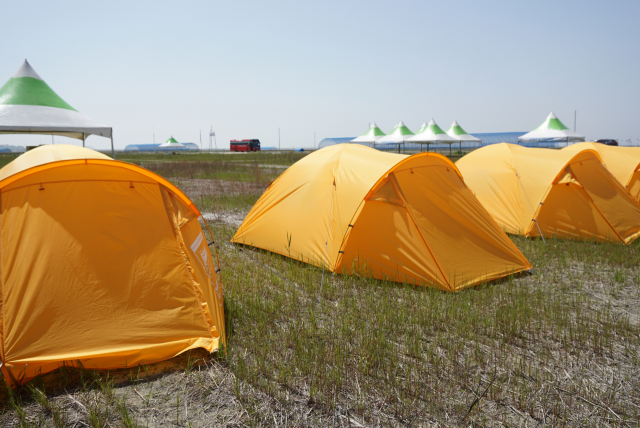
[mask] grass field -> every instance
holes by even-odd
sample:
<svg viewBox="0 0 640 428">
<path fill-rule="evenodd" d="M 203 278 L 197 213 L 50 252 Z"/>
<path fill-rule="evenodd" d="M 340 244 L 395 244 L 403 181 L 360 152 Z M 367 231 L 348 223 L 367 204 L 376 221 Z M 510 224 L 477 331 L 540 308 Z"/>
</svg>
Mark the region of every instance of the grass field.
<svg viewBox="0 0 640 428">
<path fill-rule="evenodd" d="M 543 241 L 511 237 L 534 266 L 534 275 L 521 275 L 453 294 L 400 284 L 325 273 L 321 289 L 321 269 L 260 250 L 231 246 L 228 242 L 245 215 L 271 181 L 302 155 L 298 154 L 276 155 L 266 153 L 231 155 L 127 155 L 126 159 L 158 172 L 185 190 L 207 217 L 218 246 L 224 283 L 228 346 L 226 356 L 218 356 L 199 367 L 188 365 L 186 369 L 149 380 L 133 380 L 116 387 L 108 377 L 83 374 L 81 385 L 47 392 L 36 381 L 12 393 L 4 390 L 6 408 L 0 419 L 1 426 L 89 426 L 93 427 L 246 426 L 640 426 L 640 241 L 629 246 L 560 240 Z"/>
</svg>

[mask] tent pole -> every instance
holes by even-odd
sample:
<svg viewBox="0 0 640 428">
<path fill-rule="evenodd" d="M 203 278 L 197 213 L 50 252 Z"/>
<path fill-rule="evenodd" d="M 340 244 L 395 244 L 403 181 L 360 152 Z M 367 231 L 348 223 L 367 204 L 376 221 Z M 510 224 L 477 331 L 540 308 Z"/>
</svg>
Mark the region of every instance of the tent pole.
<svg viewBox="0 0 640 428">
<path fill-rule="evenodd" d="M 113 142 L 113 131 L 111 128 L 111 145 L 112 153 L 112 157 L 115 161 L 115 154 Z"/>
<path fill-rule="evenodd" d="M 83 133 L 83 140 L 82 138 L 83 147 L 85 147 L 85 140 L 86 136 L 85 138 L 85 133 Z"/>
</svg>

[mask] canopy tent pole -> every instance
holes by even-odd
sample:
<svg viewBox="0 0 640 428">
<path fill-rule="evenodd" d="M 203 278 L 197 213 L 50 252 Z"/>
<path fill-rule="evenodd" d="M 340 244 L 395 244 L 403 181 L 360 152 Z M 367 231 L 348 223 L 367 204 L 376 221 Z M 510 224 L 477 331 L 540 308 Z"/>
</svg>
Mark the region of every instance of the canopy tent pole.
<svg viewBox="0 0 640 428">
<path fill-rule="evenodd" d="M 115 154 L 113 142 L 113 131 L 111 127 L 111 138 L 110 136 L 111 141 L 112 157 L 115 161 Z"/>
<path fill-rule="evenodd" d="M 83 136 L 82 141 L 82 146 L 85 147 L 85 137 L 86 139 L 85 134 L 84 132 L 82 135 Z"/>
</svg>

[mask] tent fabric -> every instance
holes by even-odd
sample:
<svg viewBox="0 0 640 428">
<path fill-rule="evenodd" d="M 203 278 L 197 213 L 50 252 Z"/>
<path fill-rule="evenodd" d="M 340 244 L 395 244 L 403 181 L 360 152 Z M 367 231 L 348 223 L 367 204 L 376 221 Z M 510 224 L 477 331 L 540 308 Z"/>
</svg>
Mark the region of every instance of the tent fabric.
<svg viewBox="0 0 640 428">
<path fill-rule="evenodd" d="M 184 148 L 185 146 L 177 141 L 174 137 L 171 136 L 170 138 L 166 140 L 164 144 L 159 145 L 159 147 L 164 148 L 171 147 L 180 148 Z"/>
<path fill-rule="evenodd" d="M 480 148 L 461 158 L 456 164 L 469 187 L 500 226 L 508 233 L 531 236 L 560 237 L 579 239 L 592 239 L 628 244 L 638 237 L 640 230 L 640 207 L 623 187 L 603 165 L 598 154 L 592 150 L 583 150 L 578 153 L 562 150 L 528 148 L 503 143 Z"/>
<path fill-rule="evenodd" d="M 469 134 L 454 120 L 454 121 L 450 127 L 446 132 L 449 136 L 461 142 L 482 142 L 482 140 L 473 136 Z"/>
<path fill-rule="evenodd" d="M 446 143 L 450 144 L 459 141 L 455 138 L 450 136 L 446 133 L 437 125 L 433 119 L 432 119 L 427 126 L 422 132 L 418 133 L 411 137 L 404 140 L 408 142 L 419 143 Z"/>
<path fill-rule="evenodd" d="M 271 184 L 253 207 L 231 241 L 260 248 L 318 266 L 324 266 L 331 272 L 350 274 L 354 271 L 381 279 L 432 286 L 449 291 L 455 291 L 486 281 L 531 268 L 530 264 L 494 221 L 465 185 L 455 166 L 446 157 L 433 153 L 423 153 L 411 156 L 383 153 L 365 146 L 344 144 L 326 147 L 311 154 L 294 164 Z"/>
<path fill-rule="evenodd" d="M 367 131 L 363 134 L 356 138 L 351 140 L 350 142 L 355 143 L 374 143 L 381 138 L 385 136 L 384 132 L 379 128 L 375 122 L 374 122 Z"/>
<path fill-rule="evenodd" d="M 409 138 L 409 137 L 415 134 L 407 128 L 405 124 L 401 121 L 385 136 L 377 140 L 375 144 L 382 143 L 401 143 Z"/>
<path fill-rule="evenodd" d="M 108 138 L 112 137 L 112 128 L 100 124 L 81 114 L 56 94 L 25 60 L 22 65 L 0 90 L 0 134 L 37 134 L 58 135 L 82 140 L 89 135 L 97 135 Z"/>
<path fill-rule="evenodd" d="M 583 150 L 595 150 L 601 158 L 605 166 L 609 171 L 629 192 L 636 201 L 640 202 L 640 147 L 631 147 L 609 146 L 604 144 L 591 142 L 573 144 L 561 149 L 572 152 L 579 152 Z"/>
<path fill-rule="evenodd" d="M 160 361 L 197 347 L 213 352 L 224 342 L 223 294 L 215 265 L 198 220 L 200 214 L 193 204 L 181 191 L 159 176 L 138 166 L 116 161 L 91 150 L 69 145 L 47 145 L 27 152 L 0 170 L 0 240 L 1 304 L 0 355 L 4 378 L 12 382 L 26 380 L 64 365 L 81 365 L 91 369 L 123 368 Z"/>
<path fill-rule="evenodd" d="M 572 131 L 559 120 L 553 112 L 551 112 L 542 124 L 534 130 L 518 138 L 518 141 L 527 142 L 571 142 L 584 141 L 585 137 Z"/>
</svg>

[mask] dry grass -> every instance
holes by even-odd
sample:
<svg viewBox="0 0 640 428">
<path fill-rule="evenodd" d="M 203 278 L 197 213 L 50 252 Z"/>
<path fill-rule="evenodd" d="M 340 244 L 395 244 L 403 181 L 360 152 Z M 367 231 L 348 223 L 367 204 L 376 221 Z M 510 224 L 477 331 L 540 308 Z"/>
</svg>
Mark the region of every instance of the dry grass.
<svg viewBox="0 0 640 428">
<path fill-rule="evenodd" d="M 38 395 L 28 388 L 20 389 L 0 421 L 3 426 L 282 426 L 640 426 L 640 242 L 628 246 L 559 240 L 542 241 L 511 237 L 535 267 L 535 275 L 514 277 L 454 294 L 352 276 L 326 275 L 320 290 L 321 270 L 265 251 L 219 245 L 224 282 L 229 354 L 204 366 L 121 387 L 109 387 L 106 379 L 69 392 Z M 235 231 L 233 216 L 244 216 L 267 184 L 259 179 L 235 182 L 201 179 L 197 175 L 172 177 L 214 220 L 210 223 L 217 242 L 226 242 Z M 64 425 L 56 425 L 56 408 L 65 416 Z"/>
</svg>

